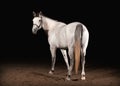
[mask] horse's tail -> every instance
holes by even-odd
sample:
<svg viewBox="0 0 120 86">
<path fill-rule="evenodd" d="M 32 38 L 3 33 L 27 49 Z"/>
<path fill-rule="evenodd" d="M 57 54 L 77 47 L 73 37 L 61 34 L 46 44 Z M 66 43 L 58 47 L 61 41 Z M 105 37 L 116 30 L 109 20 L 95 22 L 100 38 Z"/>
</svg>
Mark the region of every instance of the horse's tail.
<svg viewBox="0 0 120 86">
<path fill-rule="evenodd" d="M 80 61 L 80 54 L 82 46 L 81 45 L 82 40 L 83 28 L 81 24 L 80 24 L 76 26 L 75 35 L 75 73 L 78 74 L 78 72 Z"/>
</svg>

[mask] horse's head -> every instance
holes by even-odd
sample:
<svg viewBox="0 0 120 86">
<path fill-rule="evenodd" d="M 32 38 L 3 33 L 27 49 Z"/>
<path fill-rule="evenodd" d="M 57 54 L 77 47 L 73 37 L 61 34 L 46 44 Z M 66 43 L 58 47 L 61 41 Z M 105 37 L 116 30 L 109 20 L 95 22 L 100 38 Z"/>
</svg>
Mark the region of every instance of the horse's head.
<svg viewBox="0 0 120 86">
<path fill-rule="evenodd" d="M 33 21 L 33 25 L 32 30 L 33 34 L 36 34 L 39 29 L 41 29 L 42 25 L 42 16 L 41 12 L 37 14 L 34 12 L 33 13 L 33 17 L 34 15 Z"/>
</svg>

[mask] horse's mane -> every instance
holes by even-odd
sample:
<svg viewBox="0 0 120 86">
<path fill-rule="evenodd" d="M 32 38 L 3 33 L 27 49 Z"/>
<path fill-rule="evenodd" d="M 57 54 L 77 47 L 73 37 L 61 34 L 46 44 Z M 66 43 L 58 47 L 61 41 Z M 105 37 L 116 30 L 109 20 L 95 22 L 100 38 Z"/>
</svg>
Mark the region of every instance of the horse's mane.
<svg viewBox="0 0 120 86">
<path fill-rule="evenodd" d="M 42 15 L 42 16 L 54 21 L 59 22 L 61 21 L 56 20 L 44 15 Z"/>
</svg>

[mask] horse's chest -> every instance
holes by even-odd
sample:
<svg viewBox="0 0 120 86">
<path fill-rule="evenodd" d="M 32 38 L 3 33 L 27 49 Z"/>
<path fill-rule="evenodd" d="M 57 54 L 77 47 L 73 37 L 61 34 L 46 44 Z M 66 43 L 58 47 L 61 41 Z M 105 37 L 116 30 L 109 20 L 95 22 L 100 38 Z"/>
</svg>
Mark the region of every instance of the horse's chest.
<svg viewBox="0 0 120 86">
<path fill-rule="evenodd" d="M 59 48 L 63 48 L 67 47 L 67 45 L 66 32 L 63 30 L 56 30 L 54 31 L 49 33 L 48 41 L 51 47 L 52 46 Z"/>
</svg>

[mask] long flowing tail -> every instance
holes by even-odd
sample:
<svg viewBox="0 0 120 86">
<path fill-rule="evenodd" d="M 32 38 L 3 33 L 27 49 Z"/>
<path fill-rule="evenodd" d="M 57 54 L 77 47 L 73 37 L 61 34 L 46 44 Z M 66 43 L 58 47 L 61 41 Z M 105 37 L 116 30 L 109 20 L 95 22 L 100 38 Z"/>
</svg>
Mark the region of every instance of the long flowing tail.
<svg viewBox="0 0 120 86">
<path fill-rule="evenodd" d="M 80 62 L 80 58 L 81 46 L 82 38 L 83 28 L 81 24 L 80 24 L 76 26 L 75 35 L 75 74 L 78 74 L 78 71 Z"/>
</svg>

